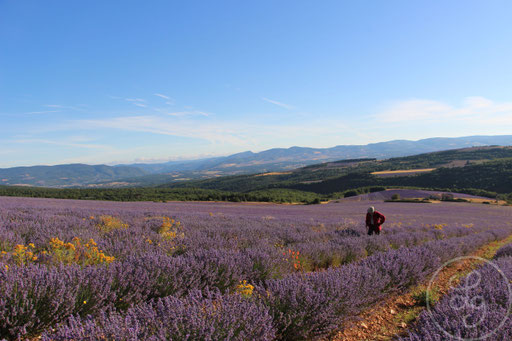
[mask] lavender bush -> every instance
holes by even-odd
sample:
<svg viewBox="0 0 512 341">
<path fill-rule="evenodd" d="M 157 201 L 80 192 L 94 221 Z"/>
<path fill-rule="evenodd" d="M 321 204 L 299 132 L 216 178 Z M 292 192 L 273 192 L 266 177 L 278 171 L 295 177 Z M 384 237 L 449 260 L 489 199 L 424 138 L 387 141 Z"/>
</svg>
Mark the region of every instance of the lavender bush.
<svg viewBox="0 0 512 341">
<path fill-rule="evenodd" d="M 113 312 L 109 314 L 103 313 L 96 319 L 72 317 L 61 327 L 57 331 L 45 333 L 41 340 L 80 340 L 84 339 L 95 340 L 103 339 L 112 340 L 238 340 L 274 340 L 275 334 L 271 319 L 266 307 L 259 303 L 246 299 L 239 295 L 222 295 L 217 292 L 208 292 L 205 298 L 201 292 L 192 292 L 187 296 L 181 299 L 170 296 L 148 303 L 144 303 L 129 309 L 123 314 Z"/>
<path fill-rule="evenodd" d="M 511 256 L 512 258 L 512 243 L 510 244 L 508 244 L 500 248 L 496 253 L 494 258 L 497 259 L 502 257 Z"/>
<path fill-rule="evenodd" d="M 457 287 L 452 289 L 434 308 L 421 314 L 416 325 L 408 336 L 399 339 L 405 341 L 476 340 L 512 340 L 512 321 L 511 317 L 512 299 L 512 294 L 509 281 L 512 276 L 512 257 L 503 254 L 510 249 L 510 244 L 497 251 L 501 255 L 491 264 L 486 264 L 473 272 L 461 280 L 461 284 Z"/>
<path fill-rule="evenodd" d="M 8 267 L 4 264 L 0 264 L 0 337 L 7 338 L 14 338 L 19 335 L 34 334 L 61 321 L 74 312 L 78 289 L 75 278 L 80 275 L 76 268 L 64 267 L 48 269 L 42 266 L 34 265 L 23 267 Z"/>
</svg>

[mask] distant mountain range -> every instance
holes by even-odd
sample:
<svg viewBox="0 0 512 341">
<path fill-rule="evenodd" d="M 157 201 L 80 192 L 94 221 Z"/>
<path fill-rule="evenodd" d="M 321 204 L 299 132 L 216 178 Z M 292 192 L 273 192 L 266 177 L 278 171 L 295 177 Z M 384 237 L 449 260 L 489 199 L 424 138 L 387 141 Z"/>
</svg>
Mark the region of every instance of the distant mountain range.
<svg viewBox="0 0 512 341">
<path fill-rule="evenodd" d="M 0 185 L 14 185 L 48 187 L 68 187 L 81 186 L 92 183 L 108 181 L 113 181 L 119 179 L 133 177 L 139 177 L 148 173 L 138 167 L 123 166 L 89 165 L 83 164 L 68 164 L 66 165 L 44 166 L 17 167 L 0 169 Z"/>
<path fill-rule="evenodd" d="M 497 145 L 508 146 L 512 145 L 512 135 L 500 136 L 473 136 L 453 138 L 432 138 L 415 141 L 399 140 L 363 145 L 343 145 L 330 148 L 310 148 L 304 147 L 276 148 L 256 153 L 248 151 L 228 156 L 186 161 L 174 161 L 156 164 L 128 164 L 115 166 L 75 164 L 66 165 L 19 167 L 0 169 L 0 184 L 7 185 L 17 185 L 49 187 L 63 187 L 98 186 L 102 187 L 147 186 L 193 179 L 203 179 L 221 176 L 254 173 L 286 171 L 309 165 L 332 161 L 347 159 L 370 158 L 384 159 L 452 149 L 480 146 Z"/>
<path fill-rule="evenodd" d="M 248 151 L 227 156 L 192 161 L 172 162 L 157 164 L 132 164 L 126 166 L 136 166 L 154 174 L 170 172 L 197 171 L 205 171 L 234 174 L 239 173 L 274 171 L 279 171 L 296 168 L 325 161 L 358 158 L 373 158 L 382 159 L 419 154 L 437 151 L 477 146 L 498 145 L 512 145 L 512 134 L 503 136 L 474 136 L 454 138 L 430 138 L 417 141 L 399 140 L 362 145 L 342 145 L 329 148 L 310 148 L 304 147 L 276 148 L 256 153 Z"/>
<path fill-rule="evenodd" d="M 294 190 L 331 196 L 335 193 L 372 186 L 409 186 L 425 188 L 442 188 L 477 189 L 499 193 L 512 193 L 512 146 L 480 146 L 435 152 L 378 160 L 370 158 L 325 162 L 295 169 L 291 171 L 240 175 L 162 184 L 159 188 L 218 190 L 228 192 L 250 193 L 280 189 Z"/>
</svg>

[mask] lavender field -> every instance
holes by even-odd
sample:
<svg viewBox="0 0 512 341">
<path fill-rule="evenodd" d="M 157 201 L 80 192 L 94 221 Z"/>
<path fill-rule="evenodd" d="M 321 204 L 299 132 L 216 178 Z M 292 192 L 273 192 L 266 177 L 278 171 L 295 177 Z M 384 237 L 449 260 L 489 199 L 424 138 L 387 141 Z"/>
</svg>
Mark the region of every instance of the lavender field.
<svg viewBox="0 0 512 341">
<path fill-rule="evenodd" d="M 0 339 L 14 340 L 40 337 L 44 340 L 297 340 L 325 339 L 333 336 L 345 322 L 388 295 L 402 291 L 426 279 L 447 260 L 470 253 L 490 242 L 512 235 L 512 208 L 499 206 L 456 203 L 430 204 L 367 202 L 347 202 L 308 206 L 296 205 L 210 203 L 127 203 L 18 198 L 0 198 Z M 364 221 L 366 207 L 373 205 L 387 217 L 381 236 L 367 236 Z M 410 340 L 424 339 L 420 329 Z"/>
<path fill-rule="evenodd" d="M 512 244 L 508 244 L 498 250 L 495 256 L 494 263 L 488 263 L 472 272 L 462 280 L 460 285 L 454 288 L 430 311 L 423 312 L 420 316 L 417 324 L 408 337 L 400 339 L 404 341 L 440 341 L 448 339 L 469 340 L 512 340 L 512 320 L 510 316 L 512 309 L 512 291 L 510 278 L 512 278 Z"/>
</svg>

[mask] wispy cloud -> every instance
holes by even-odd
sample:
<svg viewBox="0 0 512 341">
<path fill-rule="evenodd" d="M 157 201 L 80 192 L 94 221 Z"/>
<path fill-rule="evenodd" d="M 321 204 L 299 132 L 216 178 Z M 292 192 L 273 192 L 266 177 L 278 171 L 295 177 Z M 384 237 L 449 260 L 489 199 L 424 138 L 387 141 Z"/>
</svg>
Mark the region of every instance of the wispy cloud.
<svg viewBox="0 0 512 341">
<path fill-rule="evenodd" d="M 475 96 L 473 97 L 467 97 L 458 105 L 452 105 L 439 101 L 423 99 L 415 99 L 399 101 L 393 103 L 374 115 L 373 118 L 384 123 L 390 123 L 417 124 L 421 122 L 434 123 L 445 122 L 448 120 L 457 120 L 459 124 L 467 122 L 474 124 L 512 124 L 512 102 L 506 102 L 498 103 L 482 97 Z"/>
<path fill-rule="evenodd" d="M 122 116 L 111 118 L 73 121 L 59 127 L 53 128 L 64 130 L 76 129 L 97 131 L 105 129 L 109 131 L 117 130 L 148 133 L 162 135 L 185 137 L 208 141 L 214 145 L 233 146 L 250 149 L 276 146 L 291 143 L 287 141 L 307 139 L 318 141 L 318 137 L 322 135 L 323 141 L 334 141 L 339 138 L 340 132 L 349 130 L 346 125 L 339 122 L 325 119 L 303 123 L 275 125 L 258 122 L 253 124 L 239 121 L 225 121 L 215 120 L 211 117 L 205 118 L 200 118 L 180 113 L 181 116 L 162 116 L 152 115 Z"/>
<path fill-rule="evenodd" d="M 170 97 L 163 94 L 157 93 L 156 93 L 152 95 L 159 97 L 160 97 L 164 99 L 168 100 L 172 99 Z"/>
<path fill-rule="evenodd" d="M 159 93 L 152 94 L 165 100 L 165 104 L 170 105 L 175 105 L 176 100 L 166 95 Z"/>
<path fill-rule="evenodd" d="M 62 112 L 59 110 L 49 110 L 45 111 L 36 111 L 24 113 L 30 115 L 35 114 L 33 115 L 42 114 L 53 113 Z"/>
<path fill-rule="evenodd" d="M 289 110 L 293 109 L 294 107 L 291 105 L 274 100 L 264 97 L 260 98 L 264 101 L 275 105 L 286 109 Z"/>
<path fill-rule="evenodd" d="M 78 111 L 84 112 L 85 110 L 76 106 L 72 106 L 56 104 L 45 104 L 44 107 L 51 108 L 62 109 Z"/>
<path fill-rule="evenodd" d="M 202 122 L 185 117 L 178 122 L 174 119 L 151 115 L 144 115 L 142 116 L 124 116 L 105 119 L 91 120 L 79 120 L 60 127 L 62 129 L 110 129 L 151 133 L 155 134 L 196 138 L 206 140 L 215 143 L 219 143 L 246 144 L 237 131 L 223 124 L 218 124 L 210 122 Z"/>
<path fill-rule="evenodd" d="M 211 115 L 210 113 L 201 111 L 194 110 L 192 111 L 187 111 L 175 112 L 167 113 L 167 115 L 172 116 L 180 117 L 181 116 L 203 116 L 207 117 Z"/>
<path fill-rule="evenodd" d="M 126 98 L 122 97 L 112 96 L 109 95 L 110 98 L 115 99 L 123 100 L 132 104 L 135 106 L 142 108 L 144 108 L 148 107 L 147 102 L 145 99 L 141 98 Z"/>
</svg>

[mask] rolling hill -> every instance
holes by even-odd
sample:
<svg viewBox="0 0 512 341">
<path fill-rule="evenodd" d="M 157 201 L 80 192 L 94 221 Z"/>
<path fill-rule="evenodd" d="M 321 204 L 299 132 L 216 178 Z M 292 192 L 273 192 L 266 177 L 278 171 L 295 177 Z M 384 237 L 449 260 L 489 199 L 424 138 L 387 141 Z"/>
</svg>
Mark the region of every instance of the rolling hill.
<svg viewBox="0 0 512 341">
<path fill-rule="evenodd" d="M 512 145 L 512 134 L 503 136 L 475 136 L 455 138 L 433 138 L 416 141 L 399 140 L 363 145 L 347 145 L 328 148 L 305 148 L 301 147 L 277 148 L 255 153 L 249 151 L 228 156 L 187 161 L 175 161 L 157 164 L 130 164 L 113 166 L 76 164 L 66 165 L 19 167 L 0 169 L 0 184 L 7 185 L 53 187 L 116 187 L 153 186 L 185 182 L 188 187 L 187 180 L 215 179 L 222 177 L 220 182 L 231 183 L 229 190 L 243 191 L 252 189 L 258 183 L 257 189 L 268 188 L 268 183 L 273 182 L 288 185 L 292 183 L 305 183 L 309 181 L 320 181 L 345 174 L 347 170 L 342 168 L 362 170 L 369 167 L 375 171 L 411 167 L 428 168 L 427 164 L 436 167 L 443 166 L 448 167 L 461 166 L 460 162 L 471 162 L 502 157 L 499 151 L 495 151 L 496 155 L 490 155 L 488 150 L 483 150 L 479 156 L 473 149 L 471 155 L 475 160 L 468 159 L 468 153 L 456 161 L 451 153 L 434 155 L 435 160 L 422 156 L 420 161 L 414 155 L 449 149 L 494 145 Z M 259 173 L 282 173 L 287 176 L 274 177 L 270 175 L 256 181 L 251 178 L 236 178 L 236 176 Z M 239 179 L 250 179 L 248 184 L 241 183 Z M 376 162 L 362 165 L 363 160 Z M 357 162 L 342 161 L 358 158 Z M 387 160 L 388 162 L 378 163 L 377 160 Z M 295 170 L 306 166 L 302 172 Z M 209 186 L 207 181 L 200 186 Z M 234 178 L 223 178 L 226 176 L 235 176 Z M 388 159 L 397 157 L 401 159 Z"/>
<path fill-rule="evenodd" d="M 424 190 L 463 193 L 508 201 L 512 203 L 512 147 L 503 147 L 496 146 L 467 148 L 382 160 L 368 158 L 343 160 L 312 165 L 290 171 L 228 176 L 211 179 L 168 183 L 164 185 L 148 187 L 100 188 L 53 188 L 0 186 L 0 196 L 20 196 L 54 198 L 129 201 L 166 201 L 170 200 L 191 201 L 246 201 L 319 203 L 326 200 L 352 197 L 362 194 L 379 192 L 390 189 Z M 382 171 L 393 174 L 393 176 L 380 176 Z M 429 172 L 417 172 L 426 168 Z"/>
<path fill-rule="evenodd" d="M 127 165 L 141 168 L 148 172 L 155 174 L 178 172 L 216 172 L 223 175 L 233 175 L 243 173 L 255 173 L 290 170 L 305 166 L 322 162 L 358 158 L 368 158 L 385 159 L 445 150 L 479 146 L 500 145 L 512 145 L 512 134 L 503 136 L 474 136 L 454 138 L 432 138 L 415 141 L 398 140 L 362 145 L 342 145 L 329 148 L 308 148 L 304 147 L 276 148 L 256 153 L 250 151 L 234 154 L 229 156 L 189 161 L 175 161 L 158 164 L 133 164 Z"/>
<path fill-rule="evenodd" d="M 124 178 L 141 176 L 147 173 L 143 170 L 135 167 L 123 166 L 90 165 L 82 164 L 69 164 L 67 165 L 19 167 L 0 169 L 0 184 L 5 185 L 30 186 L 51 187 L 63 187 L 82 186 L 86 184 L 107 181 L 117 181 Z"/>
<path fill-rule="evenodd" d="M 322 163 L 301 168 L 288 172 L 255 174 L 223 177 L 198 181 L 190 181 L 178 183 L 170 183 L 162 186 L 174 188 L 191 187 L 229 191 L 245 192 L 275 188 L 284 188 L 324 194 L 330 194 L 360 187 L 375 186 L 404 186 L 456 188 L 476 188 L 501 193 L 507 193 L 512 192 L 512 180 L 507 177 L 512 168 L 512 147 L 495 147 L 476 147 L 421 154 L 412 156 L 382 160 L 370 159 L 356 159 Z M 386 170 L 390 171 L 407 170 L 403 175 L 391 177 L 382 177 L 371 173 Z M 432 168 L 430 172 L 414 173 L 414 169 L 424 169 Z"/>
<path fill-rule="evenodd" d="M 208 179 L 232 175 L 272 172 L 287 172 L 310 165 L 346 159 L 385 159 L 452 149 L 494 145 L 512 145 L 512 134 L 503 136 L 476 136 L 453 138 L 433 138 L 416 141 L 399 140 L 363 145 L 346 145 L 329 148 L 305 148 L 301 147 L 277 148 L 257 153 L 249 152 L 238 153 L 230 156 L 190 161 L 175 161 L 159 164 L 132 164 L 126 166 L 136 166 L 152 174 L 146 176 L 131 178 L 122 180 L 132 186 L 147 186 L 160 185 L 172 182 L 180 182 L 192 180 Z M 99 184 L 103 187 L 113 186 L 113 184 L 105 183 Z"/>
</svg>

